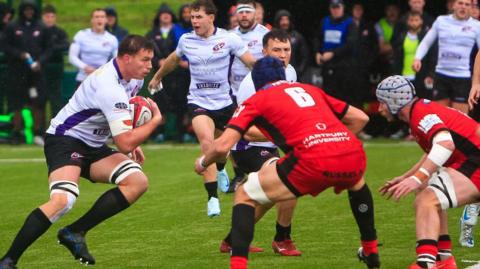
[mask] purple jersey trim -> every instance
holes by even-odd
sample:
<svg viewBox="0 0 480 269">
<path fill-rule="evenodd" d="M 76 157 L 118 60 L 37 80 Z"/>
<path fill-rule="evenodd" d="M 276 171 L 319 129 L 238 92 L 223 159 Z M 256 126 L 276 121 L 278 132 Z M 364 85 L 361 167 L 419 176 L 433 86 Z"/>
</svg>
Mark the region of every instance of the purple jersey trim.
<svg viewBox="0 0 480 269">
<path fill-rule="evenodd" d="M 88 110 L 83 110 L 72 115 L 65 120 L 63 124 L 60 125 L 56 128 L 55 135 L 64 135 L 66 131 L 74 127 L 80 123 L 86 120 L 92 116 L 102 111 L 99 109 L 86 109 Z"/>
</svg>

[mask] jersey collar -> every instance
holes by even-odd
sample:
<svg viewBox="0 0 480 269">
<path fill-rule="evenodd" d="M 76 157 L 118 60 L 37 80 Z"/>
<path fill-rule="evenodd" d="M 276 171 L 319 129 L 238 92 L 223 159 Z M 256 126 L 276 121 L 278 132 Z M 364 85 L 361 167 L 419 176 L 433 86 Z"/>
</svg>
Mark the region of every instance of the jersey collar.
<svg viewBox="0 0 480 269">
<path fill-rule="evenodd" d="M 116 71 L 119 78 L 119 80 L 123 80 L 123 77 L 121 73 L 117 62 L 117 58 L 114 58 L 113 61 L 113 65 Z"/>
</svg>

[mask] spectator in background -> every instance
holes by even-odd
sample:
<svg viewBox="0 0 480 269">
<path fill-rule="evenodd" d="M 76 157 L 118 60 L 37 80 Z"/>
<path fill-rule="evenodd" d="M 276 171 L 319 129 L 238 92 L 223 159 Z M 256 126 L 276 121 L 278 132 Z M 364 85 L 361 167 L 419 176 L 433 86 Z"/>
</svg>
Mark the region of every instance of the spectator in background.
<svg viewBox="0 0 480 269">
<path fill-rule="evenodd" d="M 120 26 L 119 23 L 118 15 L 116 9 L 113 7 L 106 7 L 105 10 L 107 18 L 107 21 L 106 30 L 112 34 L 116 37 L 119 43 L 128 35 L 128 30 Z"/>
<path fill-rule="evenodd" d="M 352 102 L 351 98 L 352 96 L 351 89 L 349 84 L 350 76 L 347 71 L 351 64 L 351 43 L 347 42 L 347 38 L 352 30 L 352 18 L 346 15 L 343 0 L 331 0 L 329 6 L 330 16 L 323 18 L 316 39 L 316 55 L 315 59 L 317 64 L 322 66 L 323 88 L 331 95 L 348 103 Z"/>
<path fill-rule="evenodd" d="M 43 145 L 43 125 L 45 121 L 45 110 L 44 75 L 43 70 L 49 57 L 50 38 L 47 29 L 39 19 L 40 15 L 36 3 L 33 1 L 23 0 L 19 7 L 19 14 L 18 19 L 6 26 L 5 33 L 5 53 L 7 57 L 8 67 L 8 101 L 9 111 L 14 111 L 13 124 L 14 122 L 13 143 L 20 143 L 22 136 L 21 131 L 23 126 L 21 111 L 23 107 L 28 106 L 32 108 L 34 119 L 34 131 L 35 133 L 34 142 L 39 145 Z"/>
<path fill-rule="evenodd" d="M 422 60 L 434 43 L 438 43 L 438 60 L 435 69 L 435 73 L 432 100 L 447 106 L 450 106 L 463 112 L 468 114 L 468 98 L 471 85 L 470 54 L 475 45 L 480 46 L 480 22 L 470 17 L 471 4 L 471 0 L 456 0 L 453 6 L 454 14 L 439 16 L 430 30 L 420 44 L 416 52 L 413 66 L 414 70 L 418 72 L 422 67 Z"/>
<path fill-rule="evenodd" d="M 264 20 L 264 8 L 262 4 L 260 2 L 256 1 L 255 3 L 256 7 L 256 11 L 255 15 L 256 23 L 262 25 L 263 25 L 270 30 L 274 27 L 268 23 L 265 23 Z"/>
<path fill-rule="evenodd" d="M 427 32 L 423 26 L 423 21 L 420 13 L 413 11 L 409 11 L 407 14 L 407 28 L 404 32 L 400 32 L 397 40 L 393 43 L 394 53 L 394 60 L 393 69 L 395 75 L 401 75 L 405 77 L 414 84 L 417 96 L 421 98 L 432 99 L 433 74 L 433 70 L 435 59 L 435 52 L 429 52 L 427 56 L 422 59 L 422 68 L 418 72 L 414 71 L 412 67 L 417 49 Z"/>
<path fill-rule="evenodd" d="M 430 29 L 435 19 L 430 15 L 424 11 L 425 1 L 426 0 L 409 0 L 408 3 L 410 11 L 413 11 L 418 13 L 422 15 L 423 26 L 426 30 Z M 405 32 L 407 28 L 407 14 L 404 14 L 400 19 L 394 29 L 393 40 L 395 40 L 401 32 Z"/>
<path fill-rule="evenodd" d="M 290 35 L 290 39 L 292 50 L 290 63 L 295 69 L 300 82 L 302 77 L 305 72 L 309 62 L 310 57 L 309 53 L 309 49 L 305 39 L 302 34 L 295 30 L 294 25 L 292 21 L 292 16 L 290 12 L 286 10 L 280 10 L 276 12 L 274 20 L 274 27 L 286 31 Z"/>
<path fill-rule="evenodd" d="M 51 39 L 51 56 L 45 68 L 46 93 L 46 97 L 50 104 L 52 117 L 54 117 L 62 107 L 61 91 L 64 68 L 64 62 L 63 57 L 64 53 L 68 51 L 69 46 L 68 37 L 64 30 L 56 25 L 56 10 L 54 6 L 50 5 L 46 5 L 43 9 L 42 20 L 49 32 L 49 35 Z"/>
<path fill-rule="evenodd" d="M 187 110 L 187 101 L 188 85 L 185 81 L 185 72 L 182 68 L 178 68 L 167 75 L 162 81 L 164 90 L 155 94 L 153 98 L 157 103 L 164 116 L 164 121 L 168 118 L 172 119 L 175 124 L 176 134 L 175 141 L 183 142 L 183 137 L 186 131 L 185 117 Z M 176 19 L 172 10 L 168 5 L 164 3 L 160 7 L 153 21 L 152 29 L 146 35 L 147 39 L 152 40 L 156 46 L 156 51 L 153 60 L 153 64 L 154 70 L 157 70 L 164 64 L 165 60 L 176 48 L 177 43 L 175 39 L 177 28 L 173 23 Z M 165 141 L 164 127 L 162 124 L 154 135 L 154 141 L 161 142 Z M 188 68 L 188 63 L 184 62 L 183 65 Z"/>
<path fill-rule="evenodd" d="M 364 19 L 364 6 L 359 2 L 355 2 L 352 7 L 352 17 L 353 21 L 352 26 L 352 30 L 348 35 L 353 35 L 352 40 L 352 64 L 350 68 L 352 101 L 350 104 L 355 106 L 360 109 L 363 109 L 363 104 L 366 101 L 372 87 L 370 83 L 369 76 L 373 63 L 378 53 L 378 39 L 373 25 Z"/>
<path fill-rule="evenodd" d="M 106 26 L 107 20 L 105 10 L 98 8 L 91 11 L 91 28 L 83 29 L 76 33 L 70 46 L 69 51 L 69 62 L 80 70 L 76 76 L 77 86 L 91 73 L 117 55 L 118 41 L 115 36 L 106 31 Z"/>
<path fill-rule="evenodd" d="M 472 0 L 471 17 L 478 20 L 480 17 L 480 10 L 478 2 L 478 0 Z"/>
<path fill-rule="evenodd" d="M 0 65 L 6 65 L 6 59 L 4 53 L 4 30 L 6 26 L 12 19 L 14 14 L 14 10 L 5 3 L 0 1 Z M 6 83 L 7 79 L 6 78 L 7 73 L 5 69 L 2 68 L 0 75 L 0 114 L 6 114 L 6 102 L 5 102 L 7 86 Z"/>
<path fill-rule="evenodd" d="M 238 26 L 239 24 L 238 19 L 236 15 L 236 6 L 234 5 L 232 5 L 229 10 L 228 13 L 229 20 L 228 29 L 226 30 L 231 30 Z"/>
<path fill-rule="evenodd" d="M 399 18 L 400 10 L 397 4 L 391 3 L 386 5 L 385 10 L 385 16 L 378 21 L 375 25 L 375 29 L 377 33 L 379 47 L 379 51 L 381 58 L 386 60 L 381 62 L 387 62 L 386 59 L 390 59 L 393 57 L 393 50 L 391 45 L 393 34 L 394 28 Z"/>
<path fill-rule="evenodd" d="M 192 27 L 190 15 L 191 9 L 190 5 L 186 4 L 185 4 L 180 7 L 179 12 L 179 22 L 175 24 L 175 32 L 174 30 L 175 38 L 175 46 L 177 45 L 179 40 L 181 36 L 185 33 L 191 32 L 193 30 Z M 188 69 L 188 64 L 186 68 Z"/>
</svg>

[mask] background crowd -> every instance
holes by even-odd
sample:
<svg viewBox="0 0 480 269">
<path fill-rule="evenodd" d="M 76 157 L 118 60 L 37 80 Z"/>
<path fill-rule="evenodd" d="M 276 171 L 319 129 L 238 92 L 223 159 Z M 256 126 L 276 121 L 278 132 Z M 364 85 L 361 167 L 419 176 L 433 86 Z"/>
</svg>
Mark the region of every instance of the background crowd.
<svg viewBox="0 0 480 269">
<path fill-rule="evenodd" d="M 412 68 L 417 48 L 436 19 L 425 11 L 425 0 L 409 0 L 407 10 L 397 3 L 385 1 L 384 15 L 379 21 L 371 21 L 365 15 L 364 2 L 331 0 L 328 6 L 328 16 L 319 19 L 314 33 L 306 33 L 295 26 L 295 17 L 302 16 L 285 9 L 273 11 L 272 21 L 264 22 L 265 12 L 260 2 L 256 10 L 256 21 L 270 29 L 277 28 L 287 31 L 291 37 L 292 51 L 291 64 L 295 68 L 300 82 L 312 83 L 323 88 L 330 94 L 368 112 L 372 119 L 360 137 L 367 139 L 378 135 L 397 139 L 408 137 L 407 128 L 399 123 L 389 124 L 374 113 L 377 109 L 374 94 L 374 87 L 382 78 L 394 74 L 403 75 L 413 82 L 421 98 L 432 98 L 433 79 L 437 62 L 437 49 L 434 43 L 422 60 L 421 68 L 417 71 Z M 71 38 L 56 22 L 56 8 L 51 5 L 38 6 L 36 1 L 25 0 L 17 7 L 10 7 L 4 3 L 0 3 L 0 50 L 3 54 L 2 63 L 7 67 L 0 70 L 0 142 L 43 144 L 42 138 L 47 120 L 55 115 L 68 99 L 68 95 L 75 90 L 75 82 L 70 90 L 64 82 L 65 65 L 71 65 L 78 70 L 75 79 L 76 85 L 97 68 L 116 56 L 118 44 L 129 32 L 121 23 L 120 16 L 114 6 L 100 7 L 90 12 L 90 28 L 81 29 Z M 152 137 L 153 141 L 161 142 L 167 139 L 179 142 L 193 142 L 186 107 L 186 97 L 190 80 L 187 60 L 183 59 L 176 70 L 163 79 L 164 90 L 153 96 L 165 117 L 165 122 Z M 167 3 L 162 3 L 152 21 L 151 28 L 145 35 L 157 44 L 153 64 L 155 70 L 161 66 L 169 54 L 174 51 L 181 35 L 191 30 L 189 5 L 183 5 L 176 13 Z M 219 26 L 231 29 L 238 25 L 235 15 L 235 6 L 231 6 L 223 15 L 229 18 L 225 26 L 219 19 Z M 480 13 L 477 0 L 473 0 L 469 13 L 474 18 L 478 20 Z M 451 13 L 453 0 L 448 0 L 446 10 Z M 472 64 L 477 51 L 476 46 L 471 52 Z"/>
</svg>

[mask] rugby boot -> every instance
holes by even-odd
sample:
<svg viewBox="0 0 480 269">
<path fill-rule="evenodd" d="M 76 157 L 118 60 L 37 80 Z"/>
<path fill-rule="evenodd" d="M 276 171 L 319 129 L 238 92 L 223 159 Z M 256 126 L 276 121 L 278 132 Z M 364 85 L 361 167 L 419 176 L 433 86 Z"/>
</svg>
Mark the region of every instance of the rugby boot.
<svg viewBox="0 0 480 269">
<path fill-rule="evenodd" d="M 7 257 L 0 260 L 0 269 L 17 269 L 15 262 L 11 259 Z"/>
<path fill-rule="evenodd" d="M 357 256 L 361 262 L 365 263 L 369 269 L 380 268 L 380 262 L 378 253 L 370 253 L 370 255 L 366 256 L 363 251 L 363 247 L 361 247 L 358 249 Z"/>
<path fill-rule="evenodd" d="M 474 240 L 473 233 L 474 225 L 476 225 L 480 208 L 479 204 L 470 204 L 465 206 L 463 212 L 462 216 L 460 220 L 460 236 L 459 241 L 461 246 L 470 248 L 474 247 Z"/>
<path fill-rule="evenodd" d="M 283 241 L 273 241 L 272 244 L 272 248 L 274 252 L 275 253 L 279 254 L 282 256 L 301 256 L 301 251 L 298 250 L 292 240 L 288 239 L 287 239 Z"/>
<path fill-rule="evenodd" d="M 437 268 L 440 269 L 457 269 L 457 268 L 456 262 L 453 256 L 451 256 L 447 259 L 442 261 L 437 261 L 436 264 Z"/>
<path fill-rule="evenodd" d="M 227 193 L 229 189 L 230 184 L 230 180 L 227 172 L 225 168 L 217 172 L 217 176 L 216 177 L 219 190 L 224 193 Z"/>
<path fill-rule="evenodd" d="M 221 212 L 220 206 L 219 199 L 215 197 L 211 197 L 208 202 L 207 205 L 207 213 L 208 217 L 212 218 L 215 217 L 220 216 L 220 212 Z"/>
<path fill-rule="evenodd" d="M 87 265 L 91 265 L 95 264 L 95 260 L 93 256 L 89 252 L 86 244 L 85 235 L 82 233 L 76 233 L 72 232 L 67 228 L 63 228 L 58 231 L 57 237 L 58 239 L 58 243 L 64 246 L 69 250 L 76 260 L 80 260 L 80 263 Z"/>
<path fill-rule="evenodd" d="M 224 240 L 221 243 L 220 248 L 219 248 L 221 253 L 230 253 L 232 248 L 230 244 Z M 250 246 L 249 249 L 249 253 L 257 253 L 265 251 L 261 248 L 253 246 Z"/>
<path fill-rule="evenodd" d="M 426 268 L 419 266 L 416 262 L 412 264 L 407 268 L 410 269 L 426 269 Z M 435 265 L 432 266 L 434 267 L 430 267 L 427 269 L 440 269 Z"/>
</svg>

